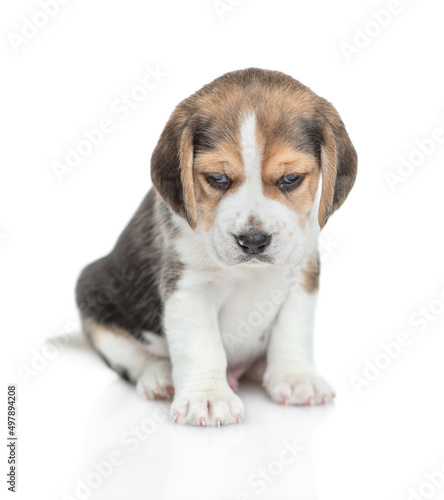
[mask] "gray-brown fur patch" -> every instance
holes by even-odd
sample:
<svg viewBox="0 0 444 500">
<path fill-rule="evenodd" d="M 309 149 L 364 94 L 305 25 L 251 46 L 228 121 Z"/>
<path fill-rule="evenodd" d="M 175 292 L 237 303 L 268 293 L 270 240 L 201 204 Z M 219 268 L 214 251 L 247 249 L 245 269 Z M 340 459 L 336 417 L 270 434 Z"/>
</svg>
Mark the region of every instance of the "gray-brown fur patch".
<svg viewBox="0 0 444 500">
<path fill-rule="evenodd" d="M 171 213 L 153 188 L 148 194 L 131 221 L 118 240 L 114 249 L 109 255 L 92 263 L 83 270 L 77 284 L 76 292 L 77 304 L 83 317 L 102 325 L 121 328 L 139 339 L 143 330 L 162 334 L 161 320 L 163 304 L 167 297 L 173 292 L 182 272 L 182 267 L 173 245 L 174 239 L 179 236 L 171 217 Z"/>
<path fill-rule="evenodd" d="M 309 259 L 303 271 L 303 276 L 302 287 L 307 293 L 312 294 L 318 291 L 319 287 L 320 273 L 320 260 L 319 255 L 314 258 L 313 257 Z"/>
</svg>

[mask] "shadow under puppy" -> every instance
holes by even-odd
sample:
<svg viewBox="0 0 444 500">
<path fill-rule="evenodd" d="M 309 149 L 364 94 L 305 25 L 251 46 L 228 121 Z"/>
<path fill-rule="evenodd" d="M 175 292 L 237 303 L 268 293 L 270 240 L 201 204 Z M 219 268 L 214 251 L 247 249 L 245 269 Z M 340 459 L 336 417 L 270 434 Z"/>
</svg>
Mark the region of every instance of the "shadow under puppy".
<svg viewBox="0 0 444 500">
<path fill-rule="evenodd" d="M 241 375 L 261 379 L 271 398 L 278 403 L 302 405 L 329 403 L 335 394 L 314 367 L 312 348 L 313 324 L 319 277 L 318 235 L 332 213 L 342 205 L 353 185 L 357 170 L 357 155 L 335 107 L 289 76 L 275 71 L 249 69 L 225 74 L 180 103 L 173 112 L 152 155 L 151 171 L 153 186 L 109 255 L 86 266 L 79 279 L 76 291 L 84 333 L 107 364 L 136 385 L 138 393 L 150 399 L 173 398 L 170 417 L 177 423 L 197 425 L 217 425 L 241 422 L 245 413 L 240 399 L 233 391 Z"/>
</svg>

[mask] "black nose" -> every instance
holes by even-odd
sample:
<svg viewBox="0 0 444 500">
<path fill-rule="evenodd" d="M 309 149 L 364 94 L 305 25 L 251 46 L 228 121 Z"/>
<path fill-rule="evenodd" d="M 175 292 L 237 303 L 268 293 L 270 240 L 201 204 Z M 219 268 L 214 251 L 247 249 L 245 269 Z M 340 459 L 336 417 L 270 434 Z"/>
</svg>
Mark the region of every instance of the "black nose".
<svg viewBox="0 0 444 500">
<path fill-rule="evenodd" d="M 247 234 L 245 235 L 240 235 L 236 236 L 237 242 L 244 252 L 250 254 L 258 254 L 262 253 L 270 242 L 271 236 L 266 234 Z"/>
</svg>

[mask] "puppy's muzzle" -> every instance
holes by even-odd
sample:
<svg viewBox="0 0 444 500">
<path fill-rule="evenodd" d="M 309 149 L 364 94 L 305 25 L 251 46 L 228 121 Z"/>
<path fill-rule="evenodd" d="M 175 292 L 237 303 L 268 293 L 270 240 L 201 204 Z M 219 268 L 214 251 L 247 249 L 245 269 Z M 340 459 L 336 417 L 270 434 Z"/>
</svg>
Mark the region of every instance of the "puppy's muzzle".
<svg viewBox="0 0 444 500">
<path fill-rule="evenodd" d="M 251 234 L 235 235 L 236 240 L 238 244 L 244 253 L 251 254 L 258 254 L 262 253 L 269 244 L 271 240 L 271 235 L 265 234 L 253 233 L 249 233 Z"/>
</svg>

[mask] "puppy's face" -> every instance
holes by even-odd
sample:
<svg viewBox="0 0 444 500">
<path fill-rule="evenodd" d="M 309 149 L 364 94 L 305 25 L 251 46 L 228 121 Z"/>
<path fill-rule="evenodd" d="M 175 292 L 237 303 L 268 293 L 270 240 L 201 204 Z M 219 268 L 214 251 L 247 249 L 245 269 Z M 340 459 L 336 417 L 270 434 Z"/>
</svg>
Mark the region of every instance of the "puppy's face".
<svg viewBox="0 0 444 500">
<path fill-rule="evenodd" d="M 202 232 L 207 249 L 217 262 L 230 266 L 243 263 L 264 263 L 282 265 L 295 262 L 303 256 L 307 246 L 309 235 L 309 221 L 314 205 L 319 179 L 319 145 L 313 144 L 313 151 L 297 147 L 296 142 L 285 141 L 268 133 L 269 127 L 259 125 L 268 122 L 260 114 L 260 108 L 238 117 L 236 138 L 216 145 L 214 149 L 197 153 L 194 160 L 193 173 L 196 204 L 199 223 L 198 227 Z M 308 132 L 299 127 L 299 134 L 305 134 L 304 141 L 319 139 L 307 137 Z M 281 116 L 275 127 L 279 127 L 286 118 Z"/>
<path fill-rule="evenodd" d="M 258 70 L 245 70 L 224 75 L 180 104 L 168 123 L 153 155 L 152 174 L 155 186 L 173 210 L 186 218 L 192 227 L 202 235 L 208 252 L 218 264 L 231 266 L 241 264 L 269 264 L 281 266 L 298 262 L 306 252 L 315 224 L 324 225 L 328 217 L 344 200 L 352 186 L 356 172 L 356 155 L 341 120 L 332 106 L 295 80 L 281 73 Z M 174 149 L 174 140 L 176 149 L 175 161 L 168 170 L 168 148 Z M 322 193 L 319 188 L 322 175 Z"/>
</svg>

